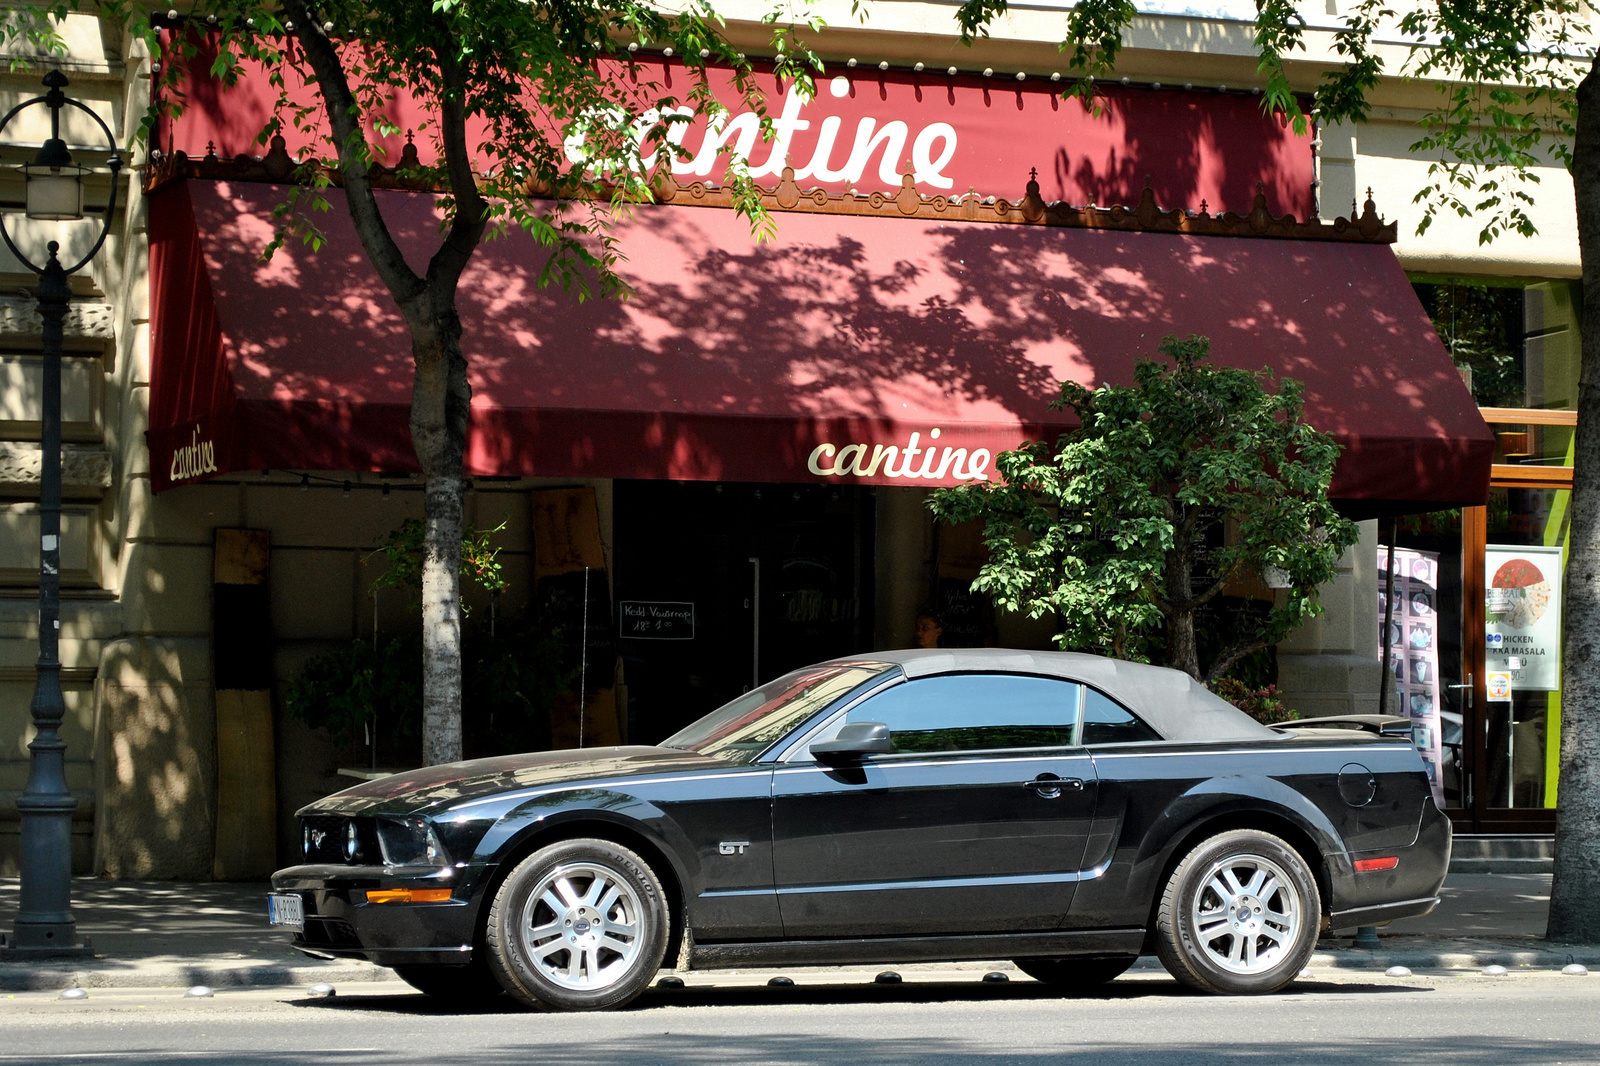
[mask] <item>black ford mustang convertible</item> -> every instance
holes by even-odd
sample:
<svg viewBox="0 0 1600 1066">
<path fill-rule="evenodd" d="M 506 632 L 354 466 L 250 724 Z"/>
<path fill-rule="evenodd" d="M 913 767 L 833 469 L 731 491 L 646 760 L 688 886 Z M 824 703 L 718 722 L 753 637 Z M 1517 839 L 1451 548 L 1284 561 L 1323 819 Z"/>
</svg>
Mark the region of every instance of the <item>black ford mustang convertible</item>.
<svg viewBox="0 0 1600 1066">
<path fill-rule="evenodd" d="M 569 1010 L 617 1007 L 640 993 L 660 969 L 1010 958 L 1028 974 L 1071 991 L 1103 984 L 1152 951 L 1181 983 L 1216 993 L 1274 992 L 1296 977 L 1323 929 L 1373 924 L 1431 911 L 1448 867 L 1451 837 L 1403 720 L 1368 717 L 1263 726 L 1176 671 L 1079 654 L 965 650 L 896 652 L 827 662 L 790 673 L 724 706 L 658 746 L 547 752 L 431 767 L 355 786 L 302 809 L 303 863 L 275 874 L 268 914 L 308 954 L 372 959 L 427 993 L 459 999 L 505 992 L 530 1005 Z"/>
</svg>

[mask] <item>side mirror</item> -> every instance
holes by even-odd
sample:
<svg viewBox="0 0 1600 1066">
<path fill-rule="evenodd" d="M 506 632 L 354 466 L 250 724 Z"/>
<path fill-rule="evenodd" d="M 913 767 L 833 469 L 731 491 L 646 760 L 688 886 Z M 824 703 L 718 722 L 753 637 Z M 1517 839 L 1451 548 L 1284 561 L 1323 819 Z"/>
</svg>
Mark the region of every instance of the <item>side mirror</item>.
<svg viewBox="0 0 1600 1066">
<path fill-rule="evenodd" d="M 835 739 L 813 743 L 810 747 L 810 752 L 818 761 L 828 763 L 855 761 L 876 754 L 887 754 L 891 751 L 890 730 L 886 724 L 879 722 L 856 722 L 847 724 L 841 728 Z"/>
</svg>

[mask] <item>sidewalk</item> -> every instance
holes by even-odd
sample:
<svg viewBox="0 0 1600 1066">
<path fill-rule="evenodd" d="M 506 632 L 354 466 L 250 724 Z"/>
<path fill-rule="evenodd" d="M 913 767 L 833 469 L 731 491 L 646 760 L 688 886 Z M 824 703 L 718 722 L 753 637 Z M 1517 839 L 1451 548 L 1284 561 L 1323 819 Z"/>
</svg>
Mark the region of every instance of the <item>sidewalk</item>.
<svg viewBox="0 0 1600 1066">
<path fill-rule="evenodd" d="M 1339 936 L 1323 937 L 1311 966 L 1381 970 L 1397 965 L 1415 969 L 1476 969 L 1489 965 L 1559 969 L 1573 961 L 1600 970 L 1600 946 L 1581 949 L 1546 944 L 1542 939 L 1547 922 L 1551 876 L 1546 873 L 1456 873 L 1449 875 L 1442 890 L 1440 906 L 1427 917 L 1399 920 L 1379 930 L 1381 946 L 1372 950 L 1351 948 L 1352 930 L 1338 930 Z"/>
<path fill-rule="evenodd" d="M 265 884 L 78 881 L 73 882 L 74 910 L 80 934 L 91 939 L 95 957 L 17 962 L 0 955 L 0 991 L 45 990 L 72 988 L 185 988 L 199 983 L 215 987 L 333 984 L 395 979 L 389 970 L 362 962 L 322 962 L 289 949 L 286 937 L 266 926 Z M 1600 970 L 1600 948 L 1585 951 L 1549 950 L 1540 939 L 1545 926 L 1550 879 L 1547 874 L 1456 874 L 1446 882 L 1441 906 L 1429 917 L 1397 921 L 1381 931 L 1382 947 L 1373 951 L 1350 948 L 1349 936 L 1324 938 L 1311 967 L 1381 971 L 1395 964 L 1418 970 L 1478 968 L 1489 964 L 1556 969 L 1573 960 Z M 0 930 L 10 932 L 18 902 L 18 881 L 0 878 Z M 900 969 L 938 969 L 958 973 L 1011 968 L 1007 962 L 905 967 Z M 1155 959 L 1145 959 L 1139 968 L 1156 967 Z"/>
<path fill-rule="evenodd" d="M 191 987 L 198 984 L 219 987 L 332 983 L 394 979 L 390 971 L 361 961 L 327 962 L 310 958 L 288 947 L 288 937 L 267 927 L 265 883 L 197 883 L 110 881 L 74 878 L 72 904 L 79 935 L 90 939 L 94 957 L 13 962 L 0 951 L 0 991 L 81 988 Z M 18 879 L 0 879 L 0 932 L 10 933 L 18 906 Z"/>
</svg>

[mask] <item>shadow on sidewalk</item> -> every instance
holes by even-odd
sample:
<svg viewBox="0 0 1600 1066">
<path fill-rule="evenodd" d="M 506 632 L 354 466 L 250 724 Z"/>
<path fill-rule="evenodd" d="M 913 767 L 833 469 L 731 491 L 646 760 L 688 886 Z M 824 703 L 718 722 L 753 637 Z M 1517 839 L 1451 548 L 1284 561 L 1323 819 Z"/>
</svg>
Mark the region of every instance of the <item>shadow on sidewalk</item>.
<svg viewBox="0 0 1600 1066">
<path fill-rule="evenodd" d="M 1212 997 L 1192 992 L 1169 978 L 1116 980 L 1094 995 L 1066 995 L 1034 981 L 987 984 L 975 982 L 910 982 L 900 985 L 844 984 L 775 988 L 768 986 L 694 986 L 673 990 L 650 989 L 619 1012 L 636 1013 L 686 1008 L 731 1007 L 824 1006 L 884 1004 L 989 1003 L 1056 1001 L 1063 1003 L 1132 1001 L 1150 999 L 1192 999 L 1208 1002 Z M 504 995 L 468 1009 L 417 994 L 367 994 L 358 992 L 343 997 L 298 999 L 293 1005 L 313 1010 L 385 1012 L 408 1015 L 461 1015 L 534 1013 Z M 1308 994 L 1383 995 L 1428 993 L 1434 990 L 1427 985 L 1337 983 L 1302 978 L 1274 996 L 1274 1002 Z"/>
<path fill-rule="evenodd" d="M 903 1066 L 907 1063 L 956 1063 L 979 1066 L 1145 1066 L 1157 1061 L 1196 1066 L 1277 1065 L 1289 1060 L 1300 1066 L 1546 1066 L 1552 1062 L 1592 1062 L 1593 1048 L 1587 1043 L 1557 1040 L 1532 1042 L 1480 1037 L 1342 1040 L 1327 1046 L 1289 1041 L 1235 1042 L 1075 1042 L 1066 1046 L 1051 1042 L 1035 1051 L 1018 1053 L 1015 1049 L 986 1051 L 969 1040 L 924 1036 L 875 1039 L 842 1035 L 819 1038 L 816 1034 L 745 1033 L 737 1041 L 714 1042 L 697 1033 L 664 1033 L 646 1040 L 606 1042 L 600 1034 L 579 1041 L 544 1038 L 492 1047 L 475 1047 L 470 1055 L 474 1066 L 590 1066 L 601 1061 L 611 1066 L 743 1066 L 748 1063 L 783 1063 L 787 1066 Z M 229 1066 L 278 1066 L 284 1064 L 359 1066 L 389 1066 L 396 1061 L 393 1051 L 353 1050 L 282 1053 L 228 1053 Z M 171 1062 L 158 1054 L 147 1062 Z"/>
</svg>

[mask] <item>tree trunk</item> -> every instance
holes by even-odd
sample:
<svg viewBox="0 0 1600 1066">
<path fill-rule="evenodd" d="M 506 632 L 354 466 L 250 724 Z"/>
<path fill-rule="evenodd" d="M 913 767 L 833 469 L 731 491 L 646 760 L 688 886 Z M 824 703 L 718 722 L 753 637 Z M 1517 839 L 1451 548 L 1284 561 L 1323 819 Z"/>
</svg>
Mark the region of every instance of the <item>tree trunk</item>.
<svg viewBox="0 0 1600 1066">
<path fill-rule="evenodd" d="M 1180 522 L 1175 524 L 1173 549 L 1168 553 L 1166 566 L 1167 582 L 1166 599 L 1169 606 L 1165 624 L 1167 665 L 1199 680 L 1200 674 L 1195 635 L 1192 578 L 1193 568 L 1187 527 Z"/>
<path fill-rule="evenodd" d="M 1582 345 L 1565 604 L 1559 799 L 1553 881 L 1547 936 L 1552 940 L 1600 944 L 1600 707 L 1600 501 L 1600 63 L 1598 59 L 1579 87 L 1573 175 L 1585 293 L 1582 314 Z"/>
<path fill-rule="evenodd" d="M 460 345 L 461 327 L 451 293 L 439 294 L 431 284 L 411 325 L 415 371 L 410 423 L 414 446 L 425 477 L 425 520 L 422 605 L 423 617 L 423 760 L 428 766 L 462 759 L 460 565 L 463 526 L 464 452 L 471 393 Z"/>
<path fill-rule="evenodd" d="M 1180 609 L 1175 611 L 1167 618 L 1166 631 L 1168 650 L 1168 666 L 1183 671 L 1196 679 L 1200 678 L 1197 649 L 1195 637 L 1193 610 Z"/>
<path fill-rule="evenodd" d="M 477 187 L 466 130 L 466 74 L 459 48 L 441 21 L 436 55 L 442 75 L 438 128 L 456 212 L 423 277 L 413 271 L 386 226 L 373 191 L 357 103 L 335 46 L 305 0 L 283 0 L 283 12 L 302 27 L 298 38 L 313 69 L 338 150 L 346 201 L 358 236 L 369 259 L 405 317 L 412 342 L 415 367 L 411 422 L 413 445 L 425 479 L 423 590 L 423 757 L 429 766 L 462 758 L 461 691 L 460 561 L 465 482 L 463 462 L 471 394 L 460 344 L 462 325 L 455 305 L 457 284 L 483 234 L 489 210 Z"/>
</svg>

